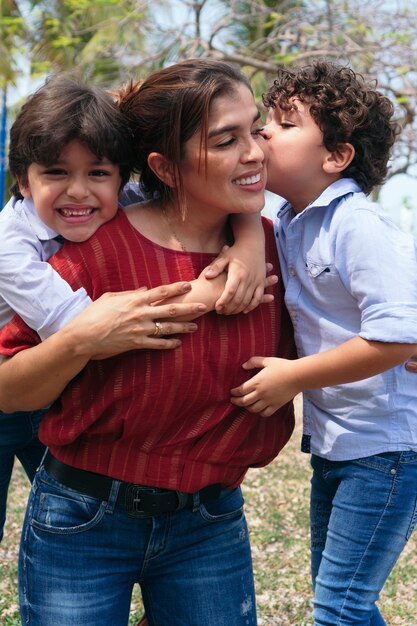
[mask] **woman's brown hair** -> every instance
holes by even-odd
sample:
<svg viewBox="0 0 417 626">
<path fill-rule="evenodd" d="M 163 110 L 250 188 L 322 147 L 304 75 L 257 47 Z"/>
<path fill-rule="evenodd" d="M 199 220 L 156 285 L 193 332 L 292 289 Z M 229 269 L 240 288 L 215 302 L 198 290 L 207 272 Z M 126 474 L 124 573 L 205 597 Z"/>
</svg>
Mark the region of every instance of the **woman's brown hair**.
<svg viewBox="0 0 417 626">
<path fill-rule="evenodd" d="M 249 81 L 235 66 L 219 60 L 208 58 L 198 58 L 184 61 L 153 73 L 143 82 L 131 83 L 119 91 L 116 97 L 121 111 L 130 125 L 136 150 L 136 159 L 135 168 L 140 172 L 141 182 L 146 192 L 153 196 L 157 196 L 163 205 L 170 200 L 185 215 L 185 202 L 179 166 L 184 154 L 184 144 L 197 132 L 201 132 L 201 144 L 203 159 L 207 141 L 208 121 L 211 104 L 215 98 L 234 92 L 237 84 L 243 83 L 250 89 Z M 148 165 L 148 157 L 151 152 L 161 153 L 173 166 L 174 189 L 158 178 Z"/>
</svg>

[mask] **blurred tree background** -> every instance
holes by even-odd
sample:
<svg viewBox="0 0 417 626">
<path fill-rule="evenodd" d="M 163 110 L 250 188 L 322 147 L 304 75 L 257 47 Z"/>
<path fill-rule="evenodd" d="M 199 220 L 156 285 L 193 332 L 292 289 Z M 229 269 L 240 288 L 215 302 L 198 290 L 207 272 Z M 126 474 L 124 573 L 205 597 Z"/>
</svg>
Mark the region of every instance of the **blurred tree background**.
<svg viewBox="0 0 417 626">
<path fill-rule="evenodd" d="M 110 88 L 131 77 L 140 78 L 151 70 L 184 58 L 207 55 L 219 57 L 239 64 L 249 76 L 258 99 L 274 77 L 277 65 L 304 65 L 316 57 L 329 58 L 348 65 L 368 78 L 375 79 L 378 85 L 397 105 L 397 116 L 402 128 L 390 171 L 390 177 L 400 173 L 417 178 L 417 70 L 415 66 L 417 57 L 417 0 L 281 0 L 43 0 L 0 0 L 1 26 L 0 83 L 4 100 L 22 73 L 22 66 L 35 79 L 57 71 L 70 71 L 88 81 Z M 2 124 L 5 129 L 6 107 L 3 105 Z M 11 109 L 8 120 L 14 117 Z M 1 159 L 4 165 L 4 147 Z"/>
</svg>

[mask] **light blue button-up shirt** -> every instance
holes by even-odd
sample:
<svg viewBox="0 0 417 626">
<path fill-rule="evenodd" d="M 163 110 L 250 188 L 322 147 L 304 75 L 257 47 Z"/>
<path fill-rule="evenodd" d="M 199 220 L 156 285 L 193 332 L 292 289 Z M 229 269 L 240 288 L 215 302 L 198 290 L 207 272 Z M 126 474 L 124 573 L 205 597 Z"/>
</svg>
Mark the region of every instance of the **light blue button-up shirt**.
<svg viewBox="0 0 417 626">
<path fill-rule="evenodd" d="M 74 291 L 46 261 L 59 250 L 62 244 L 55 240 L 57 233 L 42 222 L 36 212 L 32 200 L 19 200 L 13 197 L 0 213 L 0 327 L 4 326 L 17 311 L 24 321 L 44 339 L 58 330 L 84 309 L 91 301 L 84 289 Z"/>
<path fill-rule="evenodd" d="M 413 238 L 399 230 L 383 213 L 379 206 L 369 202 L 353 179 L 340 179 L 329 187 L 299 215 L 284 201 L 274 222 L 285 290 L 285 301 L 293 322 L 298 356 L 310 355 L 333 348 L 356 336 L 372 341 L 410 343 L 417 343 L 417 269 L 416 246 Z M 308 451 L 330 460 L 347 460 L 390 451 L 417 450 L 417 376 L 406 371 L 403 364 L 381 374 L 361 381 L 304 392 L 304 442 Z"/>
</svg>

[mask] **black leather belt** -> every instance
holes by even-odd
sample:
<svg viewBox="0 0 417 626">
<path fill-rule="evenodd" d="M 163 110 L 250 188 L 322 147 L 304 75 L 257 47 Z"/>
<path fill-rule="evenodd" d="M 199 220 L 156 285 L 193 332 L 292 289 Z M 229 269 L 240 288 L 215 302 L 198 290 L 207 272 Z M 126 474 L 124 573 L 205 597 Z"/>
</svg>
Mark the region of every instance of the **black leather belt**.
<svg viewBox="0 0 417 626">
<path fill-rule="evenodd" d="M 196 494 L 192 494 L 173 490 L 165 490 L 121 481 L 116 503 L 124 506 L 126 511 L 130 515 L 140 517 L 193 508 Z M 72 489 L 100 500 L 105 501 L 109 499 L 113 482 L 112 478 L 70 466 L 58 460 L 48 451 L 45 457 L 44 466 L 48 474 L 59 482 Z M 199 502 L 203 503 L 217 498 L 221 490 L 221 484 L 213 484 L 198 491 Z"/>
</svg>

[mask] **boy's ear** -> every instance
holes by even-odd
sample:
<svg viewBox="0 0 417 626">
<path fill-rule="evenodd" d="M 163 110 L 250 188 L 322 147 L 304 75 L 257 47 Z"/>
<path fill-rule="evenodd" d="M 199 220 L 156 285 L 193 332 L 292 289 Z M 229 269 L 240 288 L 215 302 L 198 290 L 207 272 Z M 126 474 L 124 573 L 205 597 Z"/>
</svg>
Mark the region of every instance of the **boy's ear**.
<svg viewBox="0 0 417 626">
<path fill-rule="evenodd" d="M 155 152 L 151 152 L 148 156 L 147 161 L 148 165 L 155 175 L 164 183 L 169 187 L 176 188 L 176 180 L 174 172 L 175 171 L 175 167 L 166 157 L 159 153 Z"/>
<path fill-rule="evenodd" d="M 24 182 L 23 178 L 22 178 L 18 176 L 16 178 L 20 193 L 25 198 L 29 198 L 31 197 L 31 193 L 28 181 Z"/>
<path fill-rule="evenodd" d="M 339 143 L 335 151 L 330 152 L 325 159 L 323 166 L 326 173 L 335 174 L 339 174 L 349 166 L 355 155 L 355 150 L 352 144 L 348 143 Z"/>
</svg>

